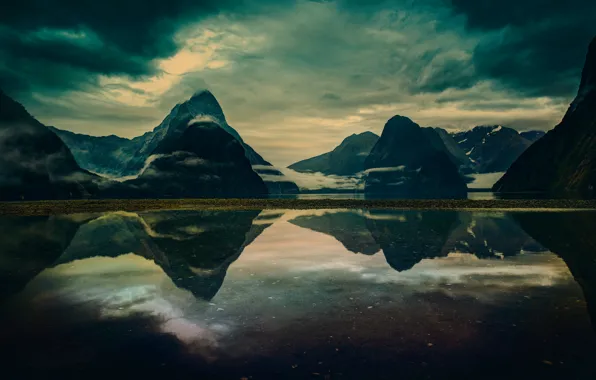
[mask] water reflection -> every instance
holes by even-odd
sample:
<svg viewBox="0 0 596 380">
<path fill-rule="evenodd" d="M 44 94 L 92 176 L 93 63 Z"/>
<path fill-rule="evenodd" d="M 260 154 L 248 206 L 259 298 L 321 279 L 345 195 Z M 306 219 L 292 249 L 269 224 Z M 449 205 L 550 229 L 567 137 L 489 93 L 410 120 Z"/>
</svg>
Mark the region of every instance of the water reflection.
<svg viewBox="0 0 596 380">
<path fill-rule="evenodd" d="M 0 341 L 9 349 L 6 356 L 23 377 L 31 374 L 100 373 L 104 363 L 115 363 L 122 373 L 203 378 L 393 378 L 398 374 L 405 378 L 485 378 L 506 376 L 512 378 L 593 378 L 592 360 L 596 341 L 585 306 L 594 319 L 596 281 L 595 239 L 590 235 L 596 224 L 596 214 L 588 212 L 554 213 L 354 210 L 254 211 L 163 211 L 132 213 L 116 212 L 68 216 L 0 218 L 3 247 L 1 279 L 5 312 L 0 318 Z"/>
</svg>

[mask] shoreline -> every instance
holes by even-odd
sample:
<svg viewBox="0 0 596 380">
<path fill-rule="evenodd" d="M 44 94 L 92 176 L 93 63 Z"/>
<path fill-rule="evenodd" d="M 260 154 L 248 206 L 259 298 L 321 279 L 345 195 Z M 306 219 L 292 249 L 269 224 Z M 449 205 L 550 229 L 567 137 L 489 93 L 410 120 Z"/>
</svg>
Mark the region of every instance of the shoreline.
<svg viewBox="0 0 596 380">
<path fill-rule="evenodd" d="M 382 200 L 348 199 L 217 199 L 205 199 L 139 199 L 75 200 L 53 200 L 14 202 L 0 202 L 0 215 L 48 215 L 116 211 L 182 210 L 243 210 L 280 209 L 381 209 L 424 210 L 463 210 L 498 211 L 596 211 L 596 200 L 547 199 L 543 200 L 524 200 L 520 199 L 504 200 L 420 200 L 404 199 Z"/>
</svg>

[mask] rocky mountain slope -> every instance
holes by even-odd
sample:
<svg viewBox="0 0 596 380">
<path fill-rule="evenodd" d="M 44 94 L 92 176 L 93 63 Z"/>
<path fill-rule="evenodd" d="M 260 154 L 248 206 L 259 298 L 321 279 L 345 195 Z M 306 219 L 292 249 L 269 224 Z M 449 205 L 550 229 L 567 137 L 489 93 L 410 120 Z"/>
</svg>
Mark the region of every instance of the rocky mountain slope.
<svg viewBox="0 0 596 380">
<path fill-rule="evenodd" d="M 456 166 L 461 173 L 468 173 L 474 171 L 474 165 L 472 161 L 458 145 L 450 134 L 445 130 L 441 128 L 436 128 L 428 127 L 422 129 L 430 140 L 432 145 L 438 150 L 443 151 Z"/>
<path fill-rule="evenodd" d="M 537 141 L 517 159 L 502 178 L 494 185 L 493 190 L 497 192 L 507 193 L 530 192 L 546 193 L 550 196 L 574 196 L 596 198 L 596 37 L 589 47 L 577 95 L 560 124 Z"/>
<path fill-rule="evenodd" d="M 515 160 L 532 144 L 531 140 L 525 138 L 514 129 L 496 125 L 498 126 L 478 126 L 470 130 L 453 134 L 453 138 L 469 158 L 472 164 L 473 172 L 479 173 L 502 172 L 506 171 Z"/>
<path fill-rule="evenodd" d="M 0 91 L 0 200 L 70 199 L 96 197 L 103 179 L 79 167 L 70 151 L 58 136 L 28 113 L 22 105 Z"/>
<path fill-rule="evenodd" d="M 268 193 L 267 188 L 258 174 L 254 172 L 240 142 L 214 122 L 205 121 L 191 123 L 179 136 L 174 134 L 163 139 L 152 151 L 152 155 L 147 158 L 145 167 L 137 178 L 124 182 L 128 186 L 125 192 L 132 192 L 134 196 L 143 198 L 162 197 L 187 198 L 192 197 L 265 197 Z"/>
</svg>

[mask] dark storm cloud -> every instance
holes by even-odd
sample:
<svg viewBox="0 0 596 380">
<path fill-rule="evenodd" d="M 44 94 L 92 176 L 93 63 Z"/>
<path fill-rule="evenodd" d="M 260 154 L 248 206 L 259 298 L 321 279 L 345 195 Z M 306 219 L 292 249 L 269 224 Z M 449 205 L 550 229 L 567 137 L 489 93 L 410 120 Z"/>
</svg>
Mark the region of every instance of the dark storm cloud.
<svg viewBox="0 0 596 380">
<path fill-rule="evenodd" d="M 468 31 L 485 35 L 473 53 L 473 62 L 480 77 L 496 80 L 505 86 L 533 96 L 553 96 L 570 97 L 576 92 L 588 44 L 596 33 L 596 1 L 589 0 L 446 0 L 452 5 L 455 12 L 465 16 Z"/>
<path fill-rule="evenodd" d="M 596 1 L 566 0 L 343 0 L 323 1 L 295 0 L 103 0 L 23 0 L 0 4 L 0 85 L 42 122 L 78 132 L 102 135 L 138 136 L 159 124 L 176 103 L 186 100 L 199 89 L 208 88 L 216 95 L 229 121 L 258 152 L 277 165 L 286 164 L 330 150 L 347 135 L 369 130 L 379 133 L 387 119 L 396 114 L 407 115 L 420 124 L 462 129 L 482 124 L 498 124 L 549 129 L 559 121 L 576 90 L 588 42 L 594 33 Z"/>
<path fill-rule="evenodd" d="M 179 43 L 173 36 L 188 23 L 196 21 L 224 10 L 233 11 L 251 2 L 236 0 L 108 0 L 102 1 L 80 0 L 23 0 L 4 2 L 0 7 L 0 86 L 11 92 L 28 92 L 44 88 L 50 90 L 79 89 L 96 84 L 95 74 L 114 75 L 125 75 L 132 78 L 137 78 L 152 75 L 159 72 L 154 60 L 171 56 L 179 49 Z M 267 0 L 259 3 L 262 7 L 271 2 Z M 258 11 L 259 5 L 255 3 L 251 9 Z"/>
</svg>

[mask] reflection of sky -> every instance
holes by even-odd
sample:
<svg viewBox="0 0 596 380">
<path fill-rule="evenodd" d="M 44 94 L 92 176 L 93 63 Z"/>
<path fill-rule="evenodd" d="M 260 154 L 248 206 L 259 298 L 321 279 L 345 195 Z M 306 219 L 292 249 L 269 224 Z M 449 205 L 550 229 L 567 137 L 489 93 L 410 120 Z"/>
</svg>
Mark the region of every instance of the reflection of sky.
<svg viewBox="0 0 596 380">
<path fill-rule="evenodd" d="M 537 286 L 550 286 L 571 281 L 571 276 L 564 262 L 554 254 L 525 254 L 501 260 L 482 260 L 473 255 L 454 252 L 443 258 L 423 260 L 408 271 L 398 272 L 389 267 L 382 252 L 372 256 L 350 253 L 333 237 L 301 228 L 281 220 L 269 228 L 243 252 L 241 256 L 230 268 L 225 282 L 216 299 L 224 298 L 227 291 L 234 288 L 253 288 L 267 282 L 277 282 L 272 291 L 279 292 L 286 280 L 298 280 L 304 283 L 304 292 L 308 292 L 325 283 L 337 282 L 348 288 L 373 288 L 378 284 L 392 284 L 399 287 L 402 292 L 417 292 L 447 290 L 455 294 L 459 291 L 467 293 L 478 291 L 478 298 L 486 298 L 490 295 L 496 296 L 510 289 Z"/>
<path fill-rule="evenodd" d="M 211 303 L 195 299 L 190 292 L 177 288 L 161 269 L 151 261 L 133 254 L 123 255 L 116 258 L 91 258 L 67 263 L 44 271 L 29 284 L 24 294 L 36 302 L 64 301 L 75 304 L 89 303 L 100 306 L 103 316 L 125 316 L 137 311 L 161 318 L 163 330 L 174 334 L 186 342 L 211 347 L 225 347 L 228 354 L 236 349 L 245 353 L 253 346 L 243 338 L 249 331 L 274 334 L 291 326 L 313 323 L 333 323 L 339 319 L 358 320 L 377 310 L 401 315 L 404 332 L 412 320 L 430 320 L 427 297 L 439 295 L 453 303 L 445 307 L 462 308 L 461 313 L 470 316 L 445 334 L 461 334 L 468 319 L 481 319 L 485 305 L 498 305 L 521 293 L 531 294 L 534 289 L 571 285 L 573 281 L 565 263 L 552 253 L 520 255 L 499 260 L 482 260 L 473 255 L 454 252 L 443 258 L 422 260 L 409 271 L 395 272 L 386 262 L 382 252 L 369 256 L 349 252 L 333 237 L 293 225 L 288 221 L 300 215 L 321 215 L 327 211 L 310 211 L 264 212 L 261 217 L 275 221 L 241 255 L 230 267 L 222 287 Z M 473 299 L 475 303 L 463 305 L 457 302 Z M 403 223 L 396 212 L 394 223 Z M 573 288 L 576 296 L 581 298 L 578 287 Z"/>
</svg>

